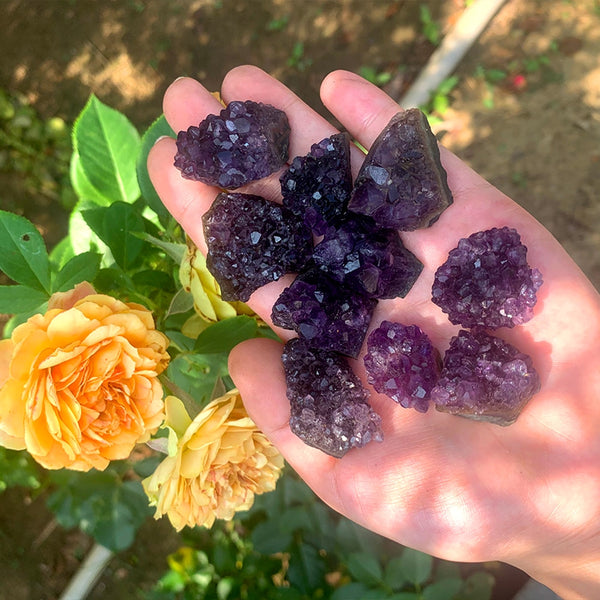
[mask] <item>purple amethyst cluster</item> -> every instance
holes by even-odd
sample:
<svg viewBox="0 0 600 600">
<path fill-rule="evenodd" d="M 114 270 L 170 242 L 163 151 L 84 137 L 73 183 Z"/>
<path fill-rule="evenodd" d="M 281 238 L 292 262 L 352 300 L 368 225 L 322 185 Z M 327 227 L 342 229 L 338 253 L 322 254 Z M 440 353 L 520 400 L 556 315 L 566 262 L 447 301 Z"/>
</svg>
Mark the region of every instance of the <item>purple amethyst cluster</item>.
<svg viewBox="0 0 600 600">
<path fill-rule="evenodd" d="M 405 326 L 399 323 L 383 321 L 381 325 L 372 331 L 367 340 L 367 351 L 364 360 L 369 382 L 379 393 L 383 393 L 406 408 L 414 408 L 420 412 L 428 411 L 430 394 L 439 377 L 440 363 L 439 355 L 426 334 L 416 325 Z"/>
<path fill-rule="evenodd" d="M 217 115 L 210 115 L 197 126 L 193 126 L 177 134 L 177 153 L 173 164 L 180 170 L 183 177 L 230 190 L 239 188 L 249 182 L 263 178 L 283 167 L 287 161 L 290 129 L 287 117 L 284 112 L 269 105 L 250 101 L 233 101 Z"/>
<path fill-rule="evenodd" d="M 431 390 L 431 398 L 436 407 L 440 411 L 463 416 L 473 419 L 487 421 L 505 426 L 513 423 L 529 400 L 540 388 L 540 380 L 530 357 L 520 352 L 513 346 L 501 339 L 490 335 L 481 329 L 477 328 L 471 331 L 462 330 L 452 339 L 444 358 L 444 364 L 438 384 Z"/>
<path fill-rule="evenodd" d="M 441 164 L 437 141 L 430 129 L 425 115 L 419 109 L 410 109 L 395 116 L 374 142 L 358 174 L 349 207 L 351 211 L 372 217 L 382 227 L 407 231 L 431 226 L 454 200 L 447 184 L 446 173 Z"/>
<path fill-rule="evenodd" d="M 220 285 L 222 298 L 229 301 L 237 300 L 247 301 L 252 293 L 261 286 L 278 279 L 285 273 L 299 271 L 310 257 L 313 249 L 312 235 L 304 224 L 292 218 L 284 207 L 259 196 L 239 193 L 220 193 L 203 218 L 204 232 L 208 249 L 207 266 Z"/>
<path fill-rule="evenodd" d="M 281 177 L 281 189 L 284 206 L 290 210 L 299 218 L 317 235 L 323 234 L 329 225 L 334 224 L 345 212 L 352 188 L 352 178 L 350 164 L 350 154 L 349 137 L 347 133 L 339 133 L 331 136 L 312 146 L 309 155 L 294 158 L 288 169 Z"/>
<path fill-rule="evenodd" d="M 459 241 L 458 246 L 450 252 L 447 261 L 436 271 L 432 292 L 432 300 L 445 312 L 452 323 L 468 328 L 481 326 L 492 329 L 517 326 L 531 319 L 537 299 L 536 294 L 542 283 L 541 273 L 527 264 L 527 248 L 522 244 L 517 230 L 506 227 L 479 232 Z"/>
<path fill-rule="evenodd" d="M 368 404 L 368 393 L 343 357 L 335 352 L 312 348 L 309 341 L 300 337 L 292 339 L 285 345 L 282 357 L 288 389 L 287 393 L 291 406 L 290 426 L 292 431 L 306 443 L 338 458 L 354 447 L 361 447 L 371 441 L 382 441 L 381 419 Z"/>
<path fill-rule="evenodd" d="M 208 250 L 207 264 L 219 283 L 225 300 L 246 300 L 257 288 L 288 273 L 298 274 L 273 305 L 272 320 L 275 325 L 296 331 L 299 336 L 286 344 L 282 357 L 291 407 L 290 429 L 308 444 L 336 457 L 373 440 L 382 441 L 381 419 L 368 405 L 368 393 L 354 374 L 345 357 L 358 357 L 378 299 L 406 297 L 422 270 L 422 263 L 403 245 L 397 231 L 429 227 L 452 202 L 435 139 L 423 114 L 416 109 L 397 114 L 373 143 L 353 187 L 348 134 L 336 134 L 313 145 L 308 155 L 294 158 L 280 178 L 283 206 L 252 195 L 226 192 L 219 195 L 203 220 Z M 439 355 L 420 328 L 386 321 L 369 336 L 365 364 L 371 385 L 403 406 L 425 412 L 432 399 L 439 410 L 509 424 L 540 385 L 530 359 L 506 343 L 479 330 L 461 332 L 447 352 L 441 373 Z M 517 232 L 506 229 L 478 233 L 462 241 L 436 275 L 433 296 L 455 323 L 493 327 L 520 324 L 529 318 L 542 277 L 527 265 Z M 175 163 L 184 176 L 231 190 L 277 171 L 287 159 L 289 127 L 284 114 L 272 107 L 251 102 L 235 103 L 179 136 Z M 313 234 L 322 238 L 313 248 Z"/>
</svg>

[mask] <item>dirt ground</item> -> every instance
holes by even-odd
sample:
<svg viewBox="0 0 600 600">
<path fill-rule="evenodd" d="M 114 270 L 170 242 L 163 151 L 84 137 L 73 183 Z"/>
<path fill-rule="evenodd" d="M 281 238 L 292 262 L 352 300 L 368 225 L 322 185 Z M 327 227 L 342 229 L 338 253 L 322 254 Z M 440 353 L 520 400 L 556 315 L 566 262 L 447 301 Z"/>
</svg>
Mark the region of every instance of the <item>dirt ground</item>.
<svg viewBox="0 0 600 600">
<path fill-rule="evenodd" d="M 433 18 L 446 31 L 464 9 L 465 0 L 307 0 L 292 2 L 285 0 L 159 0 L 1 0 L 0 87 L 24 93 L 44 117 L 59 115 L 71 123 L 91 92 L 125 113 L 142 130 L 161 112 L 161 97 L 168 84 L 180 74 L 197 77 L 214 90 L 230 67 L 250 61 L 278 77 L 323 114 L 327 114 L 317 97 L 322 76 L 337 67 L 357 71 L 364 67 L 392 74 L 389 90 L 398 99 L 434 50 L 420 20 L 420 5 L 428 4 Z M 457 69 L 458 83 L 449 95 L 450 105 L 436 129 L 443 143 L 480 173 L 531 212 L 556 236 L 596 286 L 600 287 L 600 1 L 596 0 L 509 0 Z M 42 499 L 31 502 L 17 490 L 0 496 L 0 599 L 55 598 L 89 547 L 89 541 L 77 534 L 53 530 L 42 540 L 39 536 L 52 517 L 43 509 Z M 110 567 L 94 597 L 133 598 L 136 587 L 149 585 L 161 571 L 159 562 L 178 542 L 164 531 L 147 535 L 165 544 L 139 542 L 133 550 Z M 0 177 L 0 208 L 23 212 L 39 226 L 50 244 L 61 237 L 66 228 L 66 214 L 39 198 L 24 197 L 15 179 Z M 144 565 L 145 575 L 135 575 L 137 565 Z"/>
</svg>

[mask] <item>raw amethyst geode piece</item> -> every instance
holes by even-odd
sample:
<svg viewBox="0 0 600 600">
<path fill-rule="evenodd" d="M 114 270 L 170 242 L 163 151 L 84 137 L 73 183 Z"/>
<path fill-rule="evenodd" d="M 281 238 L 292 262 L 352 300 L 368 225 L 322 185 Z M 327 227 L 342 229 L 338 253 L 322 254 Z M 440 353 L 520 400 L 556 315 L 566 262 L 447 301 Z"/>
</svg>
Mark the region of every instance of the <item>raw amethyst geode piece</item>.
<svg viewBox="0 0 600 600">
<path fill-rule="evenodd" d="M 311 232 L 282 206 L 258 196 L 239 193 L 220 193 L 203 217 L 204 235 L 208 247 L 207 266 L 221 287 L 222 299 L 229 301 L 239 300 L 246 301 L 255 290 L 269 282 L 277 280 L 285 273 L 300 271 L 311 256 L 313 245 Z"/>
<path fill-rule="evenodd" d="M 322 241 L 314 247 L 313 259 L 316 265 L 334 279 L 359 293 L 378 299 L 404 297 L 409 292 L 422 270 L 423 265 L 410 251 L 405 248 L 396 230 L 387 230 L 379 228 L 371 219 L 358 217 L 347 218 L 336 227 L 328 228 Z"/>
<path fill-rule="evenodd" d="M 313 268 L 299 274 L 289 287 L 284 290 L 275 303 L 272 310 L 272 321 L 276 326 L 295 330 L 302 338 L 306 339 L 310 347 L 326 350 L 336 351 L 355 358 L 359 353 L 370 322 L 371 317 L 377 301 L 358 294 L 339 285 L 317 269 Z"/>
<path fill-rule="evenodd" d="M 227 189 L 235 189 L 249 182 L 263 178 L 280 169 L 287 162 L 290 128 L 286 113 L 272 106 L 251 101 L 233 101 L 217 115 L 210 115 L 196 127 L 189 127 L 187 131 L 180 131 L 177 136 L 177 151 L 174 164 L 180 170 L 183 177 Z"/>
<path fill-rule="evenodd" d="M 352 196 L 348 206 L 349 210 L 372 217 L 382 227 L 408 231 L 431 226 L 453 201 L 451 192 L 447 184 L 446 173 L 441 164 L 437 140 L 431 131 L 425 115 L 419 109 L 410 109 L 394 116 L 372 145 L 358 174 Z"/>
<path fill-rule="evenodd" d="M 381 418 L 367 403 L 368 393 L 343 357 L 333 352 L 311 349 L 307 341 L 299 338 L 295 338 L 286 343 L 282 357 L 287 384 L 287 395 L 291 406 L 290 429 L 307 444 L 340 459 L 352 447 L 361 447 L 371 441 L 382 441 Z"/>
<path fill-rule="evenodd" d="M 350 161 L 349 135 L 341 132 L 312 145 L 309 155 L 294 158 L 289 168 L 280 178 L 283 205 L 289 209 L 318 235 L 324 234 L 326 228 L 345 212 L 352 188 L 352 179 Z"/>
<path fill-rule="evenodd" d="M 383 321 L 380 326 L 372 331 L 367 338 L 367 351 L 364 360 L 369 382 L 377 392 L 385 394 L 406 408 L 414 408 L 420 412 L 426 412 L 429 406 L 430 393 L 439 378 L 439 355 L 426 334 L 416 325 L 406 326 L 400 323 Z"/>
<path fill-rule="evenodd" d="M 540 388 L 539 376 L 533 366 L 531 358 L 503 340 L 488 334 L 479 328 L 471 331 L 462 330 L 452 339 L 444 357 L 442 372 L 438 383 L 431 392 L 431 400 L 439 411 L 506 426 L 514 422 L 530 399 Z"/>
<path fill-rule="evenodd" d="M 516 230 L 506 227 L 479 232 L 459 241 L 458 246 L 450 252 L 447 260 L 436 272 L 432 289 L 432 300 L 445 312 L 452 323 L 468 328 L 480 325 L 488 328 L 511 327 L 522 324 L 531 319 L 537 299 L 536 293 L 542 284 L 541 272 L 527 264 L 527 249 L 522 243 Z"/>
</svg>

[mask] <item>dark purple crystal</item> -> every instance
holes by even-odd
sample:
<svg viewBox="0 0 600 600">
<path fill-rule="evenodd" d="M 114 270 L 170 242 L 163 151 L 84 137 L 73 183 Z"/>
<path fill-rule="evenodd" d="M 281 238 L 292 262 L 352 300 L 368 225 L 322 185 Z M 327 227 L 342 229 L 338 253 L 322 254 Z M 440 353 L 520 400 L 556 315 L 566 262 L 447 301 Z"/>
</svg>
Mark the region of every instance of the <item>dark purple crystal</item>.
<svg viewBox="0 0 600 600">
<path fill-rule="evenodd" d="M 294 158 L 289 168 L 280 178 L 283 204 L 302 220 L 318 235 L 323 234 L 327 226 L 332 223 L 345 212 L 352 188 L 352 178 L 350 164 L 349 136 L 344 132 L 327 138 L 312 146 L 309 155 Z"/>
<path fill-rule="evenodd" d="M 208 247 L 207 266 L 221 287 L 222 299 L 229 301 L 237 300 L 246 301 L 255 290 L 269 282 L 277 280 L 285 273 L 298 272 L 310 258 L 313 247 L 312 235 L 309 229 L 295 218 L 282 206 L 258 196 L 238 193 L 220 193 L 203 218 L 205 240 Z"/>
<path fill-rule="evenodd" d="M 381 419 L 367 403 L 368 394 L 344 358 L 333 352 L 312 349 L 306 340 L 296 338 L 291 340 L 285 345 L 282 357 L 287 383 L 287 395 L 291 406 L 290 429 L 307 444 L 335 457 L 340 458 L 353 447 L 361 447 L 371 441 L 382 441 Z"/>
<path fill-rule="evenodd" d="M 314 249 L 313 258 L 316 265 L 334 279 L 359 293 L 378 299 L 404 297 L 410 290 L 424 267 L 417 258 L 404 247 L 397 231 L 381 229 L 371 219 L 358 217 L 347 218 L 336 227 L 328 228 L 323 239 Z"/>
<path fill-rule="evenodd" d="M 446 173 L 441 164 L 437 142 L 429 127 L 426 116 L 419 109 L 411 109 L 394 116 L 372 145 L 356 179 L 354 190 L 348 207 L 351 211 L 372 217 L 380 226 L 408 231 L 431 226 L 453 201 L 447 182 Z"/>
<path fill-rule="evenodd" d="M 431 400 L 439 411 L 506 426 L 514 422 L 533 395 L 540 390 L 540 380 L 529 356 L 520 352 L 512 345 L 479 329 L 469 331 L 461 330 L 457 336 L 453 337 L 445 354 L 440 380 L 431 393 Z"/>
<path fill-rule="evenodd" d="M 355 358 L 359 353 L 370 322 L 376 301 L 342 287 L 317 269 L 313 268 L 298 275 L 291 285 L 285 289 L 274 304 L 272 312 L 272 320 L 275 325 L 288 329 L 293 329 L 314 348 L 336 351 Z"/>
<path fill-rule="evenodd" d="M 286 113 L 272 106 L 251 101 L 233 101 L 217 115 L 209 115 L 198 127 L 192 126 L 186 131 L 180 131 L 177 136 L 177 151 L 174 164 L 180 170 L 183 177 L 227 189 L 235 189 L 249 182 L 263 178 L 280 169 L 287 162 L 290 128 Z"/>
<path fill-rule="evenodd" d="M 527 249 L 522 243 L 516 230 L 506 227 L 479 232 L 459 241 L 458 246 L 450 252 L 447 260 L 436 272 L 432 289 L 432 300 L 447 314 L 451 322 L 469 328 L 479 325 L 488 328 L 513 327 L 531 319 L 537 299 L 536 293 L 542 283 L 541 273 L 527 264 Z"/>
<path fill-rule="evenodd" d="M 364 360 L 369 382 L 377 392 L 385 394 L 406 408 L 414 408 L 421 413 L 428 410 L 430 393 L 439 376 L 439 355 L 426 334 L 417 326 L 383 321 L 380 326 L 369 334 L 367 341 L 367 351 Z"/>
</svg>

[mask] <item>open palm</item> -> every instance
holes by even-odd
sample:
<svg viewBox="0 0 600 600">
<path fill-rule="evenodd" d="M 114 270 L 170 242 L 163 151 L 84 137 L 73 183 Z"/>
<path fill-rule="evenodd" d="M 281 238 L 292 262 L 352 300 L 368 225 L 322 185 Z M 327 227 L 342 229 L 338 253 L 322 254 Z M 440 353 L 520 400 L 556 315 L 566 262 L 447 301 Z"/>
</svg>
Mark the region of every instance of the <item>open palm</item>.
<svg viewBox="0 0 600 600">
<path fill-rule="evenodd" d="M 253 419 L 279 448 L 287 460 L 325 502 L 362 525 L 409 546 L 452 560 L 471 561 L 498 559 L 518 565 L 566 595 L 598 583 L 588 571 L 600 555 L 600 297 L 560 245 L 541 224 L 442 147 L 441 154 L 455 202 L 431 228 L 401 234 L 405 244 L 425 265 L 420 277 L 406 298 L 379 301 L 371 326 L 385 319 L 420 326 L 442 353 L 458 330 L 430 299 L 434 272 L 461 238 L 480 230 L 508 225 L 517 229 L 528 249 L 528 262 L 542 272 L 544 279 L 533 319 L 523 326 L 495 332 L 532 357 L 543 385 L 514 425 L 506 428 L 451 416 L 431 410 L 424 415 L 404 408 L 373 391 L 369 401 L 382 418 L 385 440 L 348 453 L 338 460 L 304 444 L 288 428 L 289 410 L 281 361 L 281 343 L 263 339 L 244 342 L 231 353 L 230 372 Z M 305 155 L 314 144 L 337 130 L 280 83 L 255 67 L 240 67 L 227 74 L 220 92 L 226 102 L 249 99 L 274 105 L 287 113 L 291 126 L 290 157 Z M 354 74 L 337 70 L 324 80 L 321 90 L 323 102 L 349 133 L 367 149 L 399 108 L 385 93 Z M 220 190 L 182 178 L 173 165 L 175 141 L 162 138 L 149 154 L 150 175 L 163 202 L 199 247 L 204 248 L 201 217 Z M 223 108 L 212 94 L 192 79 L 179 79 L 168 89 L 164 101 L 165 116 L 175 131 L 184 130 Z M 291 280 L 289 276 L 255 291 L 248 304 L 268 322 L 275 298 Z M 242 189 L 275 200 L 280 198 L 278 174 Z M 549 574 L 555 564 L 566 565 L 575 554 L 578 562 L 555 582 Z M 353 171 L 356 176 L 363 154 L 353 148 Z M 362 379 L 366 380 L 361 357 L 352 365 Z M 283 340 L 292 336 L 289 331 L 280 331 Z"/>
</svg>

